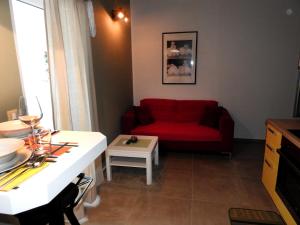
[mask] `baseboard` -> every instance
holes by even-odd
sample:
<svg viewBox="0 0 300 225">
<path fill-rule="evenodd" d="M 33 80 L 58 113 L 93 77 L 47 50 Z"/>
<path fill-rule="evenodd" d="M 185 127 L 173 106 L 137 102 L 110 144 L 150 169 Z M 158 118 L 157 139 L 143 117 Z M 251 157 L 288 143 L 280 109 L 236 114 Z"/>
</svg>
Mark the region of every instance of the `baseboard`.
<svg viewBox="0 0 300 225">
<path fill-rule="evenodd" d="M 263 139 L 253 139 L 239 138 L 234 138 L 234 142 L 241 143 L 263 143 L 266 141 Z"/>
</svg>

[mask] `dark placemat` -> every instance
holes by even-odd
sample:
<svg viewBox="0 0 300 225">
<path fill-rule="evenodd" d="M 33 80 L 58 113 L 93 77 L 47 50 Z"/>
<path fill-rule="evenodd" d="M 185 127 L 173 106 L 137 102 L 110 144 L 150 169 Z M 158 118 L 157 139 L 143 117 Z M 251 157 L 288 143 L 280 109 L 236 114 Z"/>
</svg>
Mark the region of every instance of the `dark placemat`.
<svg viewBox="0 0 300 225">
<path fill-rule="evenodd" d="M 229 211 L 229 216 L 231 224 L 239 224 L 237 223 L 246 224 L 255 224 L 274 225 L 285 225 L 280 215 L 279 215 L 275 212 L 271 211 L 257 210 L 252 209 L 236 208 L 230 208 Z"/>
</svg>

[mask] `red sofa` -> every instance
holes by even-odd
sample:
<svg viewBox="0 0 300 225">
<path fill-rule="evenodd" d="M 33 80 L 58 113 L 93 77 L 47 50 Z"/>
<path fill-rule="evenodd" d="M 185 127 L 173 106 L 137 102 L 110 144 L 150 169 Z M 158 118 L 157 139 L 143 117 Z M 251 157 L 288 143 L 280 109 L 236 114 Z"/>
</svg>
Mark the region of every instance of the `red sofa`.
<svg viewBox="0 0 300 225">
<path fill-rule="evenodd" d="M 233 145 L 234 122 L 226 109 L 218 106 L 217 101 L 203 100 L 184 100 L 158 99 L 148 98 L 140 101 L 140 106 L 134 106 L 122 116 L 121 123 L 122 132 L 126 134 L 139 135 L 151 135 L 158 136 L 160 147 L 176 150 L 196 150 L 220 152 L 229 154 L 231 156 Z"/>
</svg>

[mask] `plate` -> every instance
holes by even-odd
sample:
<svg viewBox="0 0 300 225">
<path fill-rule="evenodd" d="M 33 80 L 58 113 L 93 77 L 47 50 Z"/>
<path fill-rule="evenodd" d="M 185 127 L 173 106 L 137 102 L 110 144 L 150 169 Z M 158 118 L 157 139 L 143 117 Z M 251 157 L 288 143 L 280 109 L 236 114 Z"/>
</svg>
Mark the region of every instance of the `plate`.
<svg viewBox="0 0 300 225">
<path fill-rule="evenodd" d="M 31 127 L 30 126 L 25 124 L 19 120 L 11 120 L 13 121 L 8 121 L 0 123 L 0 135 L 4 136 L 5 137 L 15 137 L 24 136 L 30 133 L 31 129 Z"/>
<path fill-rule="evenodd" d="M 0 165 L 9 161 L 13 159 L 16 155 L 16 151 L 15 151 L 11 153 L 0 157 Z"/>
<path fill-rule="evenodd" d="M 24 141 L 19 139 L 13 138 L 1 138 L 0 141 L 0 161 L 1 159 L 1 158 L 10 154 L 17 151 L 19 149 L 23 147 L 25 143 Z"/>
<path fill-rule="evenodd" d="M 6 172 L 15 168 L 22 165 L 23 164 L 29 160 L 32 154 L 32 152 L 24 147 L 20 149 L 16 152 L 16 155 L 12 160 L 2 164 L 0 164 L 0 174 L 4 172 Z"/>
</svg>

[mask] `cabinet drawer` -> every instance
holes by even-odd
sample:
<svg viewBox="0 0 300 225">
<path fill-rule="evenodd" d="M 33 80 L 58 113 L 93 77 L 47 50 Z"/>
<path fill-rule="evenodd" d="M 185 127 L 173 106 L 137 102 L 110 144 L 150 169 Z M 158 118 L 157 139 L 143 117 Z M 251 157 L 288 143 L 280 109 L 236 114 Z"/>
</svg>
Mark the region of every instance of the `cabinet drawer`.
<svg viewBox="0 0 300 225">
<path fill-rule="evenodd" d="M 273 164 L 271 165 L 274 165 L 276 156 L 276 154 L 279 154 L 275 152 L 277 151 L 267 143 L 265 145 L 265 151 L 264 158 L 269 162 Z"/>
<path fill-rule="evenodd" d="M 268 159 L 264 159 L 263 169 L 262 180 L 263 183 L 265 187 L 272 197 L 275 192 L 275 187 L 276 183 L 277 171 L 273 164 Z"/>
<path fill-rule="evenodd" d="M 275 128 L 270 125 L 267 126 L 266 135 L 266 144 L 267 144 L 274 150 L 279 149 L 281 145 L 281 141 L 282 137 L 281 133 L 275 129 Z"/>
</svg>

